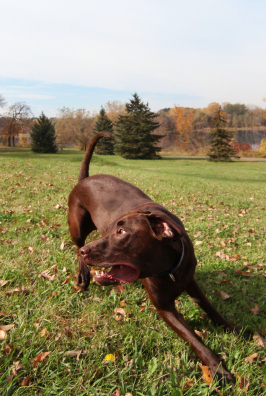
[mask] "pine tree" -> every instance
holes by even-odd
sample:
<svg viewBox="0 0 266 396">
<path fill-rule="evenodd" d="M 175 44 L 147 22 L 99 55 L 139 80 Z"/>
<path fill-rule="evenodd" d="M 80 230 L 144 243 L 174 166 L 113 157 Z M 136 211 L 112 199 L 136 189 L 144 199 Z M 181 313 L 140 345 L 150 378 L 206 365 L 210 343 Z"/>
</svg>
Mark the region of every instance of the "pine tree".
<svg viewBox="0 0 266 396">
<path fill-rule="evenodd" d="M 121 156 L 128 159 L 156 159 L 161 157 L 157 154 L 161 151 L 161 148 L 155 145 L 164 135 L 156 135 L 151 133 L 161 125 L 153 120 L 159 115 L 150 111 L 148 104 L 145 105 L 140 99 L 138 95 L 135 93 L 129 103 L 126 104 L 126 115 L 120 115 L 116 124 L 118 142 L 116 147 Z"/>
<path fill-rule="evenodd" d="M 32 131 L 30 135 L 31 141 L 31 147 L 32 151 L 39 153 L 56 153 L 58 149 L 55 143 L 56 138 L 55 133 L 55 129 L 51 121 L 42 113 L 41 115 L 34 124 L 32 128 Z"/>
<path fill-rule="evenodd" d="M 232 137 L 231 133 L 227 129 L 223 128 L 226 126 L 226 120 L 224 119 L 222 110 L 219 108 L 212 122 L 211 140 L 211 147 L 207 155 L 209 161 L 231 161 L 231 157 L 237 157 L 236 153 L 233 149 L 231 145 Z"/>
<path fill-rule="evenodd" d="M 96 134 L 99 132 L 103 131 L 107 131 L 111 133 L 113 132 L 113 124 L 106 114 L 106 113 L 103 107 L 100 111 L 100 112 L 95 125 L 94 132 Z M 112 139 L 102 138 L 97 144 L 96 148 L 95 150 L 96 154 L 105 155 L 113 155 L 114 153 L 114 140 Z"/>
</svg>

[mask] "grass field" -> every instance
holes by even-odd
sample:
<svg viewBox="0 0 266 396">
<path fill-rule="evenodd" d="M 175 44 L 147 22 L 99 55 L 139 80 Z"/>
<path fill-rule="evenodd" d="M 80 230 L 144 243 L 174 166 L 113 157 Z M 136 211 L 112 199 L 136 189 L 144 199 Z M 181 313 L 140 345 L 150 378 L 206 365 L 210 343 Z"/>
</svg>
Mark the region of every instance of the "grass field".
<svg viewBox="0 0 266 396">
<path fill-rule="evenodd" d="M 127 393 L 137 396 L 145 395 L 163 396 L 233 394 L 266 395 L 266 356 L 262 338 L 257 338 L 244 343 L 241 338 L 216 328 L 200 309 L 186 295 L 182 295 L 177 303 L 179 309 L 192 328 L 201 331 L 205 344 L 222 357 L 228 369 L 236 373 L 238 383 L 234 390 L 217 392 L 215 383 L 210 387 L 203 380 L 198 358 L 186 344 L 161 320 L 147 299 L 146 293 L 139 281 L 119 289 L 112 287 L 99 288 L 92 283 L 88 292 L 80 292 L 75 289 L 75 273 L 77 269 L 76 251 L 68 233 L 67 220 L 67 197 L 77 180 L 82 154 L 63 151 L 55 155 L 37 155 L 28 151 L 0 150 L 0 200 L 1 204 L 0 221 L 0 326 L 0 335 L 7 338 L 0 340 L 0 395 L 123 395 Z M 198 282 L 220 313 L 236 325 L 254 331 L 266 338 L 266 279 L 265 240 L 266 164 L 254 162 L 210 163 L 204 160 L 183 160 L 170 158 L 154 161 L 127 161 L 116 156 L 95 156 L 91 165 L 91 174 L 106 173 L 117 176 L 138 186 L 154 200 L 164 205 L 182 219 L 194 243 L 199 263 L 196 273 Z M 123 308 L 122 315 L 115 312 L 115 308 Z M 96 231 L 90 238 L 98 237 Z M 111 361 L 105 361 L 108 354 Z"/>
</svg>

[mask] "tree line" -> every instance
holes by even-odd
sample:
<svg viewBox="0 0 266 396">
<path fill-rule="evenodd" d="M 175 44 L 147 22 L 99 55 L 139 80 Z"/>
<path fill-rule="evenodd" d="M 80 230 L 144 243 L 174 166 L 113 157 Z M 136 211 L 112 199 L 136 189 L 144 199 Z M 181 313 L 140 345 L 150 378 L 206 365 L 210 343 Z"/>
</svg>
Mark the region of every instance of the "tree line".
<svg viewBox="0 0 266 396">
<path fill-rule="evenodd" d="M 94 134 L 103 129 L 108 130 L 113 133 L 115 140 L 111 141 L 103 140 L 97 147 L 98 154 L 111 154 L 115 152 L 120 154 L 126 158 L 158 158 L 161 150 L 175 147 L 187 152 L 192 151 L 196 152 L 201 148 L 207 146 L 210 142 L 214 119 L 220 111 L 227 128 L 239 128 L 266 127 L 266 111 L 256 106 L 248 106 L 238 103 L 234 104 L 228 103 L 219 104 L 215 102 L 202 109 L 187 108 L 176 105 L 172 108 L 163 109 L 156 113 L 151 111 L 148 104 L 144 104 L 136 93 L 126 104 L 117 101 L 107 102 L 97 115 L 84 109 L 72 109 L 65 107 L 58 110 L 57 117 L 49 120 L 54 131 L 54 143 L 58 148 L 76 144 L 81 150 L 85 150 L 88 144 Z M 37 121 L 33 118 L 30 107 L 26 103 L 18 102 L 9 107 L 5 113 L 0 117 L 0 135 L 2 142 L 9 146 L 15 145 L 16 136 L 20 136 L 20 145 L 26 144 L 23 140 L 26 134 L 30 134 L 32 139 L 32 132 L 35 127 L 35 137 L 38 131 L 35 124 L 41 121 L 47 126 L 47 119 L 44 123 L 44 113 Z M 249 149 L 248 145 L 242 144 L 241 148 L 237 142 L 233 142 L 236 151 Z M 4 99 L 0 94 L 0 106 L 4 107 L 5 103 Z"/>
</svg>

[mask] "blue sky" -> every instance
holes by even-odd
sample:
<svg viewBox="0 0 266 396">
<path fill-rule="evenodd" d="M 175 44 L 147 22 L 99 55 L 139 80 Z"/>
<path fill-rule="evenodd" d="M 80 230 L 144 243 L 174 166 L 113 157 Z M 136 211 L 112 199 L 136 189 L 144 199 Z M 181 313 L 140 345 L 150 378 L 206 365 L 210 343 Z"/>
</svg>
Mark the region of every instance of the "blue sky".
<svg viewBox="0 0 266 396">
<path fill-rule="evenodd" d="M 266 94 L 266 53 L 265 49 L 266 29 L 266 1 L 228 0 L 221 1 L 211 0 L 164 0 L 96 0 L 37 0 L 10 1 L 1 3 L 0 46 L 0 92 L 10 104 L 19 101 L 25 101 L 37 116 L 43 111 L 50 116 L 55 116 L 58 108 L 63 106 L 97 111 L 109 100 L 127 101 L 133 92 L 137 92 L 154 111 L 177 104 L 182 106 L 205 107 L 211 102 L 238 102 L 266 107 L 262 99 Z"/>
</svg>

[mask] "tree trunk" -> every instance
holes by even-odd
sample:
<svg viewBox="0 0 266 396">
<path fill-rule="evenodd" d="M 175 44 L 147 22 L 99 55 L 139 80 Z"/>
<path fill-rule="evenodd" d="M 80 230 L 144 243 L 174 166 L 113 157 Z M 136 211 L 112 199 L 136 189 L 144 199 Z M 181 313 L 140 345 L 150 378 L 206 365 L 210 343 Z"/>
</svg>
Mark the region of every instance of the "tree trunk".
<svg viewBox="0 0 266 396">
<path fill-rule="evenodd" d="M 11 147 L 11 136 L 8 136 L 8 147 Z"/>
<path fill-rule="evenodd" d="M 12 139 L 13 147 L 15 147 L 15 136 L 13 134 Z"/>
</svg>

